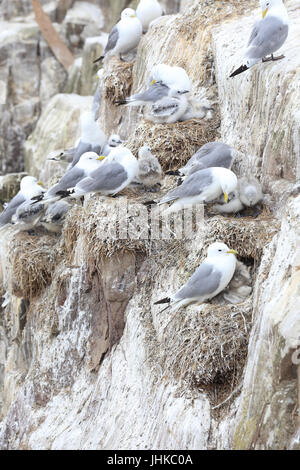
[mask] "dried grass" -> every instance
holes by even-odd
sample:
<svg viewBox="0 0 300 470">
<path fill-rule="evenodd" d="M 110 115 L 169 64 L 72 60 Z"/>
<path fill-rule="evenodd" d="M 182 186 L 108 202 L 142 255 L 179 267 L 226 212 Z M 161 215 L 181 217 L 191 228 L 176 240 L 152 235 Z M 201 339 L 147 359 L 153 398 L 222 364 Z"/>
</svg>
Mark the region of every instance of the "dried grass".
<svg viewBox="0 0 300 470">
<path fill-rule="evenodd" d="M 153 153 L 158 159 L 164 171 L 178 168 L 185 165 L 189 159 L 200 147 L 206 143 L 216 139 L 219 126 L 219 117 L 209 120 L 193 120 L 171 124 L 155 124 L 151 122 L 143 120 L 137 127 L 124 146 L 128 147 L 137 157 L 139 148 L 145 145 L 149 145 Z"/>
<path fill-rule="evenodd" d="M 112 57 L 109 62 L 103 78 L 103 97 L 107 100 L 113 104 L 117 104 L 118 101 L 123 100 L 130 95 L 130 93 L 133 81 L 132 72 L 133 66 L 133 62 L 121 62 L 117 57 Z"/>
<path fill-rule="evenodd" d="M 251 316 L 252 302 L 250 297 L 243 303 L 236 305 L 204 305 L 198 308 L 194 307 L 187 308 L 184 313 L 178 313 L 164 332 L 164 347 L 167 352 L 165 363 L 165 370 L 177 380 L 183 380 L 190 387 L 200 386 L 212 384 L 225 384 L 240 376 L 247 356 L 248 337 L 251 326 Z"/>
<path fill-rule="evenodd" d="M 10 243 L 8 257 L 9 261 L 12 291 L 12 294 L 25 299 L 31 299 L 36 296 L 51 282 L 53 273 L 58 259 L 58 253 L 56 247 L 56 237 L 45 235 L 31 236 L 24 232 L 19 232 Z"/>
</svg>

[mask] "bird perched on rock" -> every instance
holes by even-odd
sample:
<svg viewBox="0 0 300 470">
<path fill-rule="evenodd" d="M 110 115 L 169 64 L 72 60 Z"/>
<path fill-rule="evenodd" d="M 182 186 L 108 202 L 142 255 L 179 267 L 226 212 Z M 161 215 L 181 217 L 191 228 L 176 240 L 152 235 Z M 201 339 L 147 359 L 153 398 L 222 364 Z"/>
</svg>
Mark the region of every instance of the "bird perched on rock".
<svg viewBox="0 0 300 470">
<path fill-rule="evenodd" d="M 98 168 L 103 162 L 106 156 L 100 156 L 93 152 L 85 152 L 80 158 L 77 164 L 68 170 L 58 183 L 51 187 L 39 200 L 43 199 L 44 201 L 48 200 L 52 202 L 52 201 L 60 198 L 60 196 L 65 196 L 67 191 L 75 187 L 81 180 L 85 178 L 92 172 Z"/>
<path fill-rule="evenodd" d="M 138 168 L 137 177 L 132 184 L 136 184 L 137 183 L 141 185 L 146 189 L 153 189 L 160 184 L 162 177 L 162 169 L 160 164 L 157 158 L 153 155 L 149 146 L 145 145 L 139 149 L 138 158 Z"/>
<path fill-rule="evenodd" d="M 231 78 L 247 70 L 256 64 L 262 59 L 263 62 L 277 60 L 283 58 L 283 55 L 276 57 L 272 56 L 284 43 L 288 36 L 289 22 L 287 11 L 282 1 L 283 0 L 261 0 L 260 2 L 262 10 L 262 19 L 256 22 L 253 28 L 244 56 L 243 64 L 230 75 Z"/>
<path fill-rule="evenodd" d="M 111 150 L 112 150 L 120 145 L 124 144 L 123 143 L 123 141 L 118 134 L 111 134 L 108 140 L 108 142 L 106 146 L 104 148 L 102 152 L 103 155 L 108 156 Z"/>
<path fill-rule="evenodd" d="M 252 207 L 262 201 L 264 196 L 262 190 L 261 186 L 259 182 L 255 177 L 250 175 L 239 178 L 237 187 L 232 196 L 230 200 L 227 204 L 217 204 L 213 205 L 212 209 L 218 212 L 223 213 L 235 213 L 239 212 L 243 210 L 247 207 Z"/>
<path fill-rule="evenodd" d="M 172 311 L 178 311 L 181 307 L 185 307 L 193 303 L 202 303 L 214 297 L 226 288 L 234 274 L 236 266 L 236 251 L 228 248 L 227 244 L 216 242 L 208 246 L 207 256 L 194 273 L 186 284 L 182 287 L 173 295 L 157 301 L 154 305 L 168 303 Z"/>
<path fill-rule="evenodd" d="M 21 180 L 20 189 L 16 196 L 8 203 L 4 210 L 0 215 L 0 229 L 3 228 L 12 221 L 12 218 L 15 214 L 18 208 L 23 204 L 29 201 L 34 197 L 38 197 L 43 194 L 46 190 L 42 187 L 42 183 L 38 181 L 35 177 L 30 176 L 26 176 Z"/>
<path fill-rule="evenodd" d="M 59 200 L 49 205 L 46 210 L 39 223 L 44 227 L 47 231 L 55 233 L 60 233 L 67 213 L 72 206 L 68 202 L 64 200 Z"/>
<path fill-rule="evenodd" d="M 117 147 L 111 151 L 109 155 L 101 166 L 96 170 L 91 172 L 89 176 L 79 181 L 70 193 L 71 196 L 76 198 L 89 193 L 99 193 L 106 196 L 109 195 L 115 195 L 131 183 L 137 175 L 138 169 L 138 161 L 127 147 Z"/>
<path fill-rule="evenodd" d="M 231 169 L 232 164 L 234 159 L 234 149 L 228 145 L 224 143 L 220 142 L 210 142 L 203 145 L 189 160 L 186 165 L 178 170 L 174 171 L 170 171 L 165 174 L 168 174 L 182 176 L 187 176 L 192 174 L 199 170 L 212 167 L 221 167 Z"/>
<path fill-rule="evenodd" d="M 225 168 L 215 167 L 199 170 L 187 177 L 181 185 L 167 193 L 158 203 L 162 204 L 175 201 L 165 212 L 165 214 L 178 211 L 186 207 L 190 207 L 198 203 L 204 203 L 211 202 L 219 198 L 223 193 L 224 197 L 224 201 L 227 203 L 229 194 L 235 190 L 237 186 L 237 176 L 230 170 Z"/>
<path fill-rule="evenodd" d="M 66 161 L 70 162 L 70 168 L 74 167 L 78 162 L 80 158 L 84 153 L 89 152 L 94 152 L 100 155 L 103 149 L 107 144 L 107 139 L 104 133 L 100 128 L 97 122 L 94 118 L 94 112 L 86 112 L 81 115 L 80 119 L 81 131 L 81 135 L 78 143 L 75 148 L 68 149 L 61 153 L 58 158 L 54 158 L 54 160 L 58 160 Z"/>
<path fill-rule="evenodd" d="M 138 5 L 136 9 L 136 14 L 137 18 L 141 21 L 143 29 L 143 32 L 147 32 L 148 29 L 151 22 L 163 15 L 163 10 L 161 6 L 157 0 L 140 0 Z"/>
<path fill-rule="evenodd" d="M 120 20 L 112 29 L 109 35 L 107 44 L 104 51 L 104 55 L 95 60 L 94 63 L 105 58 L 113 55 L 118 56 L 122 61 L 122 55 L 130 52 L 137 47 L 142 36 L 142 25 L 140 21 L 136 16 L 136 14 L 134 10 L 130 8 L 127 8 L 122 11 Z"/>
</svg>

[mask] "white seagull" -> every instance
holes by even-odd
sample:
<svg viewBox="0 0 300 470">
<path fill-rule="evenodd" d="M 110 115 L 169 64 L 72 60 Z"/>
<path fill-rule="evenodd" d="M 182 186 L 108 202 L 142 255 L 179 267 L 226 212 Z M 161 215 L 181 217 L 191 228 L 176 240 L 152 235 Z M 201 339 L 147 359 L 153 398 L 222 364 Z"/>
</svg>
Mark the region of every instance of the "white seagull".
<svg viewBox="0 0 300 470">
<path fill-rule="evenodd" d="M 151 22 L 163 15 L 163 10 L 161 6 L 157 0 L 140 0 L 140 1 L 136 9 L 136 14 L 137 18 L 141 21 L 143 29 L 143 32 L 147 32 Z"/>
<path fill-rule="evenodd" d="M 95 60 L 94 63 L 101 60 L 106 57 L 113 56 L 113 55 L 118 56 L 122 59 L 122 55 L 128 53 L 133 50 L 137 47 L 142 36 L 142 25 L 140 21 L 136 16 L 136 14 L 134 10 L 130 8 L 127 8 L 122 11 L 121 15 L 121 19 L 112 29 L 109 35 L 107 44 L 104 51 L 104 55 Z"/>
<path fill-rule="evenodd" d="M 234 274 L 236 266 L 236 251 L 228 248 L 227 244 L 216 242 L 208 246 L 207 256 L 194 273 L 186 284 L 178 291 L 173 295 L 157 301 L 154 305 L 168 303 L 172 311 L 178 311 L 181 307 L 185 307 L 193 303 L 202 303 L 216 296 L 227 287 Z"/>
<path fill-rule="evenodd" d="M 283 44 L 287 38 L 289 29 L 289 21 L 287 11 L 282 1 L 283 0 L 261 0 L 260 2 L 262 10 L 262 19 L 255 23 L 245 52 L 243 64 L 230 75 L 231 78 L 245 71 L 253 66 L 261 60 L 264 62 L 278 60 L 284 57 L 283 55 L 276 57 L 272 56 Z"/>
</svg>

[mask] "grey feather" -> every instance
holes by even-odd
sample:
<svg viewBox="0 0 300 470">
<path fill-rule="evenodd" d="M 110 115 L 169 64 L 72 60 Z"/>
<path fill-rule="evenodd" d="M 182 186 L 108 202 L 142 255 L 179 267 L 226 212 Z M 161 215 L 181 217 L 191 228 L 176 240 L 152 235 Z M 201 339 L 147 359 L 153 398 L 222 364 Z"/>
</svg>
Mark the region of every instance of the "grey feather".
<svg viewBox="0 0 300 470">
<path fill-rule="evenodd" d="M 1 227 L 11 222 L 12 217 L 15 213 L 17 209 L 20 205 L 24 203 L 25 199 L 25 197 L 20 193 L 18 193 L 7 205 L 5 209 L 0 215 L 0 227 Z"/>
<path fill-rule="evenodd" d="M 192 156 L 188 162 L 184 167 L 180 169 L 180 173 L 189 175 L 199 170 L 212 167 L 222 167 L 230 169 L 232 165 L 233 161 L 233 149 L 229 145 L 219 142 L 211 142 L 204 145 Z"/>
<path fill-rule="evenodd" d="M 217 290 L 220 284 L 222 273 L 219 271 L 212 265 L 204 262 L 199 266 L 189 280 L 175 295 L 172 300 L 180 300 L 192 298 L 198 298 L 204 296 L 208 297 Z"/>
<path fill-rule="evenodd" d="M 113 193 L 116 190 L 126 181 L 128 175 L 123 166 L 116 162 L 114 162 L 105 164 L 98 169 L 92 172 L 89 176 L 78 183 L 77 187 L 81 190 L 85 192 L 104 192 L 109 191 Z"/>
<path fill-rule="evenodd" d="M 94 146 L 94 147 L 89 143 L 81 141 L 80 141 L 77 146 L 76 149 L 75 153 L 74 153 L 72 162 L 71 167 L 74 167 L 78 162 L 80 158 L 84 153 L 92 151 L 100 154 L 101 148 L 100 146 Z M 98 148 L 97 149 L 97 150 L 94 149 Z"/>
<path fill-rule="evenodd" d="M 172 201 L 177 199 L 195 196 L 199 195 L 213 182 L 213 178 L 212 173 L 210 169 L 205 169 L 196 172 L 186 178 L 184 182 L 178 187 L 166 194 L 160 201 L 160 203 L 164 203 Z"/>
<path fill-rule="evenodd" d="M 166 97 L 162 98 L 157 104 L 152 104 L 151 114 L 154 116 L 164 117 L 169 116 L 176 113 L 177 112 L 180 105 L 180 101 L 178 98 L 166 96 Z"/>
<path fill-rule="evenodd" d="M 133 95 L 125 100 L 128 104 L 134 101 L 145 102 L 153 102 L 153 103 L 168 95 L 169 91 L 169 87 L 159 82 L 158 82 L 149 87 L 146 91 Z"/>
<path fill-rule="evenodd" d="M 267 16 L 266 18 L 259 21 L 255 24 L 253 29 L 249 40 L 248 45 L 246 56 L 249 58 L 262 58 L 273 53 L 279 49 L 285 41 L 288 35 L 288 25 L 283 23 L 280 19 L 274 16 Z"/>
<path fill-rule="evenodd" d="M 50 196 L 54 196 L 60 191 L 65 191 L 76 186 L 77 183 L 83 178 L 85 174 L 84 170 L 79 168 L 76 166 L 66 172 L 59 182 L 47 191 L 47 197 Z"/>
<path fill-rule="evenodd" d="M 105 48 L 104 54 L 106 54 L 114 49 L 118 41 L 119 37 L 119 33 L 117 25 L 115 25 L 112 29 L 109 35 L 107 44 Z"/>
</svg>

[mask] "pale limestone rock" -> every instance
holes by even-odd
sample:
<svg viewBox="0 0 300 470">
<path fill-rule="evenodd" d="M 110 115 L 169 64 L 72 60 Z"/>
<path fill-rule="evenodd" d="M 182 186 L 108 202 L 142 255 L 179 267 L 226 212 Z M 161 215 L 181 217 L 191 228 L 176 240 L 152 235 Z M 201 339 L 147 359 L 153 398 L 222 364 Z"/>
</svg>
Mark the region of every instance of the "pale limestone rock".
<svg viewBox="0 0 300 470">
<path fill-rule="evenodd" d="M 79 124 L 80 114 L 91 109 L 92 103 L 92 96 L 84 97 L 74 94 L 58 94 L 53 97 L 45 108 L 37 125 L 34 131 L 25 143 L 25 168 L 29 174 L 39 177 L 41 170 L 47 179 L 52 175 L 52 171 L 47 177 L 47 169 L 45 169 L 45 164 L 54 170 L 56 164 L 52 162 L 46 162 L 49 153 L 55 150 L 59 152 L 63 149 L 74 147 L 77 138 L 80 136 L 80 128 Z M 43 180 L 45 184 L 48 182 Z"/>
</svg>

